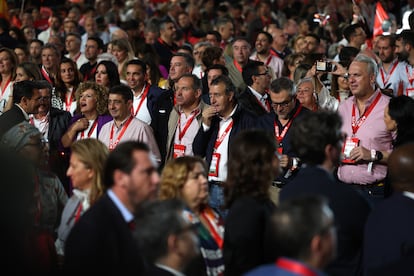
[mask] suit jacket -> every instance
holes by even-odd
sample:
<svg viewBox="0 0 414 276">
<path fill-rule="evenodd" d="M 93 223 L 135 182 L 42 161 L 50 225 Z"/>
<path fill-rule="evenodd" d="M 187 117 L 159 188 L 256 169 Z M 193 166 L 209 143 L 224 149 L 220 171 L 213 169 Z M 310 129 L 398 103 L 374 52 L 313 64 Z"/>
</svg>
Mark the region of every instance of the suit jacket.
<svg viewBox="0 0 414 276">
<path fill-rule="evenodd" d="M 388 266 L 394 263 L 404 262 L 408 259 L 414 260 L 414 221 L 412 218 L 414 210 L 414 200 L 398 192 L 394 192 L 393 195 L 377 205 L 370 215 L 365 227 L 363 264 L 365 271 L 374 270 L 381 271 L 381 266 Z M 405 275 L 413 274 L 412 261 L 410 265 L 411 271 Z M 367 273 L 370 275 L 376 275 L 374 274 Z"/>
<path fill-rule="evenodd" d="M 11 109 L 7 111 L 0 116 L 0 138 L 9 130 L 14 126 L 18 124 L 23 121 L 27 121 L 21 109 L 15 104 L 14 104 Z"/>
<path fill-rule="evenodd" d="M 338 226 L 337 232 L 338 242 L 337 258 L 325 269 L 331 275 L 361 275 L 361 255 L 363 243 L 363 236 L 364 226 L 371 208 L 368 202 L 357 191 L 343 183 L 337 182 L 332 174 L 321 168 L 316 166 L 304 166 L 299 170 L 297 174 L 287 185 L 283 187 L 280 193 L 280 201 L 284 201 L 290 198 L 310 194 L 315 194 L 324 196 L 329 200 L 329 204 L 334 213 L 336 225 Z"/>
<path fill-rule="evenodd" d="M 193 150 L 194 154 L 205 158 L 209 167 L 211 161 L 215 142 L 218 135 L 220 118 L 217 116 L 213 117 L 211 125 L 209 130 L 205 132 L 202 126 L 200 128 L 194 140 L 193 145 Z M 246 111 L 239 105 L 233 115 L 233 126 L 230 132 L 229 137 L 229 145 L 236 135 L 236 134 L 245 129 L 254 128 L 255 124 L 254 119 L 252 115 Z"/>
<path fill-rule="evenodd" d="M 267 246 L 271 244 L 266 233 L 268 230 L 270 217 L 275 208 L 274 203 L 269 199 L 265 200 L 261 199 L 260 200 L 249 196 L 243 196 L 235 201 L 231 206 L 225 221 L 225 229 L 223 249 L 225 268 L 225 275 L 240 275 L 260 265 L 274 261 L 274 256 L 268 251 L 272 248 Z"/>
<path fill-rule="evenodd" d="M 149 90 L 148 92 L 147 99 L 147 107 L 151 117 L 154 111 L 154 108 L 158 99 L 165 91 L 165 89 L 160 88 L 154 85 L 152 85 Z"/>
<path fill-rule="evenodd" d="M 238 103 L 247 110 L 251 113 L 257 116 L 262 116 L 268 114 L 269 112 L 264 109 L 264 108 L 253 93 L 249 87 L 247 87 L 245 91 L 239 95 L 238 99 Z M 267 97 L 266 101 L 269 105 L 269 109 L 271 107 L 269 97 Z"/>
<path fill-rule="evenodd" d="M 167 150 L 166 149 L 168 133 L 168 123 L 169 117 L 173 107 L 173 101 L 174 95 L 173 91 L 170 89 L 164 91 L 158 98 L 153 107 L 152 119 L 151 126 L 153 130 L 155 139 L 156 139 L 158 147 L 160 151 L 161 157 L 161 163 L 159 168 L 162 169 L 166 159 Z"/>
<path fill-rule="evenodd" d="M 141 275 L 145 273 L 146 267 L 136 241 L 134 239 L 132 233 L 119 210 L 107 194 L 105 194 L 86 212 L 81 217 L 70 233 L 66 242 L 65 253 L 65 263 L 64 267 L 65 271 L 73 275 L 77 273 L 82 274 L 88 273 L 108 275 L 123 275 L 121 274 Z"/>
<path fill-rule="evenodd" d="M 177 105 L 175 106 L 170 114 L 168 122 L 168 135 L 166 147 L 167 154 L 166 156 L 166 160 L 172 159 L 173 155 L 173 150 L 174 140 L 175 134 L 177 130 L 179 114 Z M 209 106 L 207 105 L 202 101 L 201 101 L 199 106 L 201 111 L 196 117 L 199 126 L 201 126 L 202 122 L 202 112 Z"/>
<path fill-rule="evenodd" d="M 173 273 L 155 265 L 151 265 L 148 270 L 146 274 L 144 275 L 151 276 L 176 276 Z"/>
</svg>

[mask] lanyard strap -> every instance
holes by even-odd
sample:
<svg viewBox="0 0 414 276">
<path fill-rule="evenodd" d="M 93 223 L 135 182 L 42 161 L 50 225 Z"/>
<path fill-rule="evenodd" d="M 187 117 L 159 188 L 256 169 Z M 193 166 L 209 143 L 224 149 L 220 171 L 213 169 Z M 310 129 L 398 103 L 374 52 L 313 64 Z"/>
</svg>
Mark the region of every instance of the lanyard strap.
<svg viewBox="0 0 414 276">
<path fill-rule="evenodd" d="M 371 105 L 369 107 L 367 110 L 365 110 L 361 117 L 357 120 L 356 121 L 356 117 L 355 104 L 353 104 L 352 113 L 352 123 L 351 121 L 352 131 L 353 135 L 355 135 L 358 130 L 363 123 L 364 123 L 367 118 L 378 102 L 381 96 L 381 93 L 378 93 L 378 94 Z"/>
<path fill-rule="evenodd" d="M 133 112 L 133 113 L 135 117 L 138 113 L 143 103 L 144 102 L 149 90 L 150 86 L 151 85 L 145 84 L 144 83 L 144 87 L 141 89 L 143 90 L 141 98 L 136 110 L 134 111 Z"/>
<path fill-rule="evenodd" d="M 191 124 L 196 116 L 199 114 L 200 110 L 198 109 L 196 110 L 195 110 L 193 114 L 187 121 L 183 129 L 181 129 L 181 115 L 182 113 L 179 114 L 178 123 L 179 138 L 180 144 L 181 142 L 181 141 Z"/>
<path fill-rule="evenodd" d="M 283 128 L 282 133 L 279 134 L 279 129 L 278 125 L 276 121 L 274 123 L 275 132 L 275 136 L 279 144 L 282 143 L 283 139 L 285 136 L 291 125 L 293 121 L 299 114 L 302 108 L 302 104 L 301 106 L 300 104 L 297 110 L 290 120 L 288 122 Z"/>
<path fill-rule="evenodd" d="M 43 66 L 42 65 L 41 72 L 42 76 L 53 86 L 54 84 L 52 80 L 49 75 L 49 74 Z"/>
<path fill-rule="evenodd" d="M 4 94 L 10 84 L 11 80 L 11 76 L 6 82 L 5 87 L 4 85 L 4 90 L 3 88 L 1 92 L 1 96 L 2 98 Z"/>
<path fill-rule="evenodd" d="M 391 76 L 396 68 L 398 64 L 398 61 L 395 61 L 391 69 L 387 75 L 385 77 L 385 71 L 382 66 L 380 69 L 381 76 L 384 86 L 386 86 Z"/>
<path fill-rule="evenodd" d="M 213 238 L 216 242 L 219 248 L 222 249 L 223 245 L 223 238 L 219 233 L 217 227 L 216 227 L 214 222 L 215 218 L 215 216 L 210 207 L 206 207 L 201 213 L 201 215 L 207 223 L 208 225 L 209 231 Z"/>
<path fill-rule="evenodd" d="M 97 125 L 97 121 L 99 120 L 95 119 L 93 123 L 93 124 L 89 130 L 87 134 L 87 138 L 90 138 Z M 82 131 L 81 134 L 81 139 L 84 139 L 84 135 L 85 131 Z"/>
<path fill-rule="evenodd" d="M 313 271 L 302 264 L 299 263 L 285 258 L 279 258 L 276 262 L 275 264 L 276 266 L 294 274 L 297 274 L 303 276 L 317 276 L 317 274 Z"/>
<path fill-rule="evenodd" d="M 411 86 L 413 85 L 414 78 L 414 74 L 411 74 L 410 76 L 408 66 L 407 64 L 406 68 L 406 72 L 408 80 Z"/>
<path fill-rule="evenodd" d="M 72 90 L 69 95 L 69 96 L 66 95 L 65 99 L 66 111 L 70 112 L 71 106 L 73 102 L 73 90 Z"/>
<path fill-rule="evenodd" d="M 112 128 L 111 128 L 109 146 L 109 150 L 113 150 L 116 147 L 120 140 L 123 136 L 127 128 L 131 122 L 133 118 L 133 116 L 130 116 L 127 121 L 123 126 L 120 133 L 114 143 L 114 140 L 113 142 L 114 128 L 115 122 L 113 122 Z"/>
<path fill-rule="evenodd" d="M 214 151 L 216 151 L 223 141 L 226 136 L 230 131 L 233 125 L 233 120 L 232 120 L 220 137 L 216 140 L 214 147 Z"/>
<path fill-rule="evenodd" d="M 234 58 L 233 63 L 234 65 L 239 72 L 242 73 L 242 66 L 241 68 L 240 63 L 239 65 L 235 59 Z"/>
</svg>

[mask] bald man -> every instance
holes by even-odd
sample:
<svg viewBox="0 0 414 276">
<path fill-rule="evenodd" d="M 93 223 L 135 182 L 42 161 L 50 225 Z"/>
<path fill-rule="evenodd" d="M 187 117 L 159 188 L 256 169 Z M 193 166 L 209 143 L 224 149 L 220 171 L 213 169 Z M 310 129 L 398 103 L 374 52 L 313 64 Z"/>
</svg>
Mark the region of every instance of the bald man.
<svg viewBox="0 0 414 276">
<path fill-rule="evenodd" d="M 412 262 L 414 258 L 414 222 L 413 218 L 414 210 L 414 143 L 410 143 L 396 148 L 391 154 L 388 160 L 388 171 L 390 180 L 394 190 L 393 195 L 376 206 L 376 207 L 369 217 L 365 228 L 363 265 L 366 275 L 386 275 L 384 271 L 392 271 L 397 273 L 396 269 L 404 275 L 412 274 Z"/>
</svg>

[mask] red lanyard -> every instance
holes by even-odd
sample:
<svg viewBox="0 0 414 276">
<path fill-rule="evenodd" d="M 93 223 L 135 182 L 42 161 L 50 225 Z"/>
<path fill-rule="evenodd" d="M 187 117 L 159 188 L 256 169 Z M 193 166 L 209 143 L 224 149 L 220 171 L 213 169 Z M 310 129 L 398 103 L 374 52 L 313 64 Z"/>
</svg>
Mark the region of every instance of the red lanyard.
<svg viewBox="0 0 414 276">
<path fill-rule="evenodd" d="M 234 65 L 239 72 L 242 73 L 242 66 L 241 68 L 240 63 L 239 65 L 235 59 L 233 61 Z"/>
<path fill-rule="evenodd" d="M 82 203 L 81 201 L 77 209 L 75 216 L 75 223 L 77 223 L 79 221 L 83 207 L 82 208 Z"/>
<path fill-rule="evenodd" d="M 270 64 L 272 57 L 272 55 L 270 54 L 267 59 L 265 63 L 266 67 L 267 66 Z M 256 55 L 256 60 L 258 61 L 262 61 L 260 60 L 258 55 Z"/>
<path fill-rule="evenodd" d="M 196 116 L 199 114 L 200 110 L 198 109 L 194 111 L 192 116 L 188 119 L 183 129 L 181 131 L 181 112 L 179 115 L 178 121 L 179 141 L 181 144 L 181 141 L 191 124 Z"/>
<path fill-rule="evenodd" d="M 3 88 L 1 92 L 1 96 L 2 98 L 4 94 L 11 81 L 11 76 L 6 82 L 5 87 L 4 85 L 4 90 Z"/>
<path fill-rule="evenodd" d="M 270 112 L 270 105 L 268 101 L 267 102 L 265 98 L 265 106 L 263 106 L 263 103 L 256 97 L 255 97 L 257 102 L 258 102 L 261 107 L 267 112 Z"/>
<path fill-rule="evenodd" d="M 378 102 L 381 96 L 381 93 L 378 93 L 378 94 L 371 105 L 369 107 L 362 115 L 357 121 L 356 119 L 355 104 L 353 104 L 352 113 L 352 120 L 351 123 L 353 136 L 357 132 L 360 127 L 365 121 Z"/>
<path fill-rule="evenodd" d="M 408 71 L 409 71 L 408 68 L 408 66 L 406 66 L 406 71 L 407 77 L 411 86 L 413 85 L 414 78 L 414 74 L 411 74 L 411 77 L 410 75 Z"/>
<path fill-rule="evenodd" d="M 69 97 L 66 95 L 65 99 L 66 111 L 70 112 L 71 106 L 73 102 L 73 93 L 71 90 Z"/>
<path fill-rule="evenodd" d="M 120 140 L 123 136 L 127 128 L 131 122 L 134 117 L 132 116 L 131 115 L 123 126 L 120 133 L 119 134 L 115 142 L 113 142 L 114 128 L 115 121 L 113 123 L 110 134 L 109 149 L 109 150 L 113 150 L 116 147 Z"/>
<path fill-rule="evenodd" d="M 216 140 L 214 147 L 214 151 L 216 151 L 223 141 L 226 136 L 230 131 L 233 125 L 233 120 L 232 120 L 220 137 Z"/>
<path fill-rule="evenodd" d="M 87 137 L 88 138 L 90 138 L 97 125 L 97 119 L 95 119 L 93 123 L 93 124 L 88 132 Z M 82 131 L 81 134 L 81 139 L 84 139 L 84 135 L 85 131 Z"/>
<path fill-rule="evenodd" d="M 381 66 L 380 70 L 381 76 L 383 83 L 384 86 L 386 86 L 391 76 L 396 68 L 398 64 L 398 61 L 395 61 L 392 67 L 387 76 L 385 76 L 384 70 Z"/>
<path fill-rule="evenodd" d="M 89 80 L 93 78 L 95 73 L 97 69 L 97 63 L 88 74 L 87 72 L 84 77 L 84 81 L 85 81 Z"/>
<path fill-rule="evenodd" d="M 53 82 L 50 77 L 49 74 L 43 66 L 42 65 L 41 72 L 43 76 L 52 86 L 54 85 Z"/>
<path fill-rule="evenodd" d="M 136 110 L 134 111 L 133 112 L 133 113 L 135 117 L 138 113 L 143 103 L 144 102 L 149 90 L 150 87 L 151 86 L 146 83 L 145 85 L 144 83 L 144 88 L 143 86 L 144 91 L 142 95 L 139 103 Z"/>
<path fill-rule="evenodd" d="M 210 207 L 206 207 L 201 213 L 201 215 L 205 220 L 207 222 L 209 231 L 213 238 L 216 242 L 219 248 L 222 249 L 223 245 L 223 237 L 218 233 L 217 228 L 213 223 L 214 223 L 214 220 L 215 216 Z"/>
<path fill-rule="evenodd" d="M 293 121 L 298 115 L 300 112 L 302 108 L 302 104 L 301 106 L 300 104 L 297 110 L 293 116 L 283 128 L 282 133 L 279 134 L 279 128 L 277 123 L 276 122 L 275 120 L 274 124 L 275 132 L 275 136 L 279 144 L 283 142 L 282 141 L 291 125 Z"/>
<path fill-rule="evenodd" d="M 302 264 L 285 258 L 279 258 L 276 262 L 275 264 L 276 266 L 293 274 L 297 274 L 303 276 L 317 276 L 317 274 L 313 271 Z"/>
</svg>

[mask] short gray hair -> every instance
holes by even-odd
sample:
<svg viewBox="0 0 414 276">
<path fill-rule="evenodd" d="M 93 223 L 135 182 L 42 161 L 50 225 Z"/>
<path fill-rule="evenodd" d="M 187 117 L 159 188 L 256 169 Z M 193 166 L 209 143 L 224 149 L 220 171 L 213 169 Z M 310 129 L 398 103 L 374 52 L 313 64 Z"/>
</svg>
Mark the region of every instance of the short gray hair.
<svg viewBox="0 0 414 276">
<path fill-rule="evenodd" d="M 366 63 L 368 67 L 368 72 L 369 74 L 373 74 L 375 75 L 375 79 L 378 75 L 378 66 L 375 60 L 372 58 L 366 55 L 362 54 L 359 54 L 354 58 L 353 62 L 357 61 L 358 62 Z"/>
</svg>

